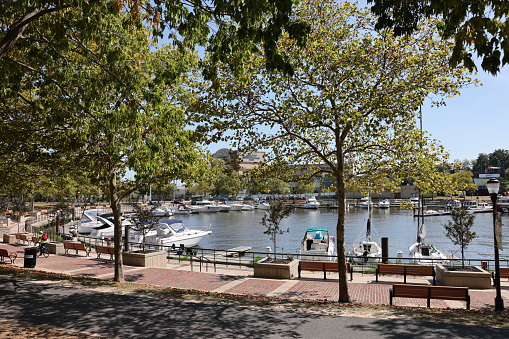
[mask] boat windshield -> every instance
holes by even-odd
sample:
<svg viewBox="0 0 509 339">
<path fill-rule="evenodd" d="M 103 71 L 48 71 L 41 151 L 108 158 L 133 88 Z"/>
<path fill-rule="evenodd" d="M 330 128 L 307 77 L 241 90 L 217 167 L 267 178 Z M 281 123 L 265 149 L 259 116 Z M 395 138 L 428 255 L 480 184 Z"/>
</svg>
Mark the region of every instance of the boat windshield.
<svg viewBox="0 0 509 339">
<path fill-rule="evenodd" d="M 182 221 L 173 221 L 175 222 L 168 223 L 168 225 L 175 233 L 184 232 L 185 230 L 185 226 L 184 226 Z"/>
</svg>

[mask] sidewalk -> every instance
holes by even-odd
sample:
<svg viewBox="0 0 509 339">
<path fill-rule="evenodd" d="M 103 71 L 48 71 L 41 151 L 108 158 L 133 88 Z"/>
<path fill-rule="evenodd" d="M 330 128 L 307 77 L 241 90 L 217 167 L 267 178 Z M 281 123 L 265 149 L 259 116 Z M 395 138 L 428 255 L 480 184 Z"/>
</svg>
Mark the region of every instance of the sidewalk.
<svg viewBox="0 0 509 339">
<path fill-rule="evenodd" d="M 188 289 L 209 292 L 274 297 L 286 299 L 307 300 L 338 300 L 338 278 L 337 273 L 328 273 L 327 280 L 323 280 L 323 272 L 303 272 L 302 278 L 289 280 L 277 279 L 262 279 L 253 277 L 253 269 L 245 267 L 218 265 L 215 273 L 213 266 L 202 266 L 200 271 L 200 266 L 196 262 L 193 266 L 193 272 L 189 262 L 172 261 L 163 268 L 124 266 L 124 275 L 126 281 L 183 289 Z M 112 279 L 114 275 L 114 266 L 113 261 L 102 258 L 98 260 L 93 250 L 89 257 L 85 257 L 83 252 L 79 256 L 71 255 L 57 255 L 51 254 L 48 258 L 38 257 L 34 270 L 38 270 L 87 277 L 92 277 L 104 279 Z M 375 276 L 371 274 L 354 273 L 353 281 L 348 284 L 350 297 L 355 303 L 368 304 L 389 305 L 389 289 L 393 283 L 403 283 L 403 276 L 381 276 L 379 282 L 375 282 Z M 483 290 L 479 289 L 470 289 L 471 303 L 471 309 L 479 309 L 490 310 L 494 309 L 495 288 Z M 20 267 L 24 266 L 24 249 L 28 246 L 3 244 L 0 248 L 5 248 L 10 252 L 16 252 L 18 257 L 13 265 Z M 421 307 L 426 308 L 426 299 L 396 298 L 393 304 L 400 306 Z M 465 309 L 465 303 L 458 301 L 431 300 L 431 308 L 452 308 Z M 501 284 L 504 303 L 509 307 L 509 281 L 503 279 Z M 423 277 L 409 277 L 406 282 L 418 284 L 431 284 L 431 281 Z"/>
</svg>

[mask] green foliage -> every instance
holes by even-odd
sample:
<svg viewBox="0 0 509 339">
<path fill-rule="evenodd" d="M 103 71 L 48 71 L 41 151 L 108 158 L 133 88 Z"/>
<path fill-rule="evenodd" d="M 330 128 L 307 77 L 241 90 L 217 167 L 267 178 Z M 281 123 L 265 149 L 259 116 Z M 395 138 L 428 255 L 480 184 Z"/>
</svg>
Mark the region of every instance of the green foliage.
<svg viewBox="0 0 509 339">
<path fill-rule="evenodd" d="M 155 214 L 156 205 L 149 208 L 145 207 L 140 204 L 132 204 L 133 213 L 130 217 L 131 224 L 130 228 L 138 232 L 140 232 L 143 238 L 142 245 L 142 251 L 145 252 L 146 239 L 145 238 L 148 232 L 154 229 L 158 225 L 160 220 L 163 217 L 157 217 Z"/>
<path fill-rule="evenodd" d="M 453 189 L 457 191 L 461 191 L 472 192 L 477 191 L 478 187 L 477 186 L 473 181 L 473 173 L 469 171 L 460 171 L 451 175 L 451 181 Z"/>
<path fill-rule="evenodd" d="M 300 194 L 313 193 L 315 190 L 315 184 L 316 183 L 312 182 L 299 181 L 296 185 L 294 189 L 295 191 L 295 193 Z"/>
<path fill-rule="evenodd" d="M 470 213 L 464 209 L 456 209 L 452 215 L 452 220 L 447 223 L 443 225 L 445 229 L 445 235 L 456 245 L 461 245 L 462 265 L 464 268 L 464 251 L 472 241 L 473 239 L 477 238 L 477 234 L 471 231 L 471 227 L 474 225 L 475 215 Z"/>
<path fill-rule="evenodd" d="M 477 52 L 477 56 L 482 57 L 481 65 L 483 69 L 495 75 L 500 71 L 500 67 L 506 64 L 509 59 L 509 26 L 507 5 L 505 1 L 484 0 L 462 1 L 445 1 L 435 0 L 412 2 L 401 0 L 367 0 L 375 5 L 370 9 L 379 17 L 376 27 L 380 29 L 393 28 L 396 35 L 411 35 L 417 31 L 420 22 L 432 17 L 438 17 L 444 20 L 436 25 L 444 39 L 454 38 L 455 43 L 451 60 L 452 67 L 462 63 L 471 70 L 476 68 L 471 51 L 472 49 Z"/>
<path fill-rule="evenodd" d="M 274 254 L 276 253 L 277 239 L 277 235 L 281 235 L 290 231 L 289 228 L 287 230 L 283 230 L 279 227 L 282 220 L 290 215 L 294 209 L 294 205 L 285 205 L 284 200 L 277 200 L 272 202 L 271 202 L 270 206 L 262 218 L 261 224 L 266 227 L 264 234 L 270 235 L 270 238 L 273 243 L 273 247 Z"/>
<path fill-rule="evenodd" d="M 204 96 L 194 119 L 206 122 L 213 138 L 230 138 L 232 143 L 244 149 L 267 149 L 265 177 L 286 177 L 311 164 L 320 164 L 312 175 L 329 174 L 335 181 L 339 205 L 337 231 L 338 260 L 342 266 L 345 261 L 344 238 L 345 216 L 344 205 L 345 185 L 352 183 L 357 187 L 368 187 L 374 190 L 386 184 L 397 185 L 404 178 L 412 180 L 422 192 L 440 191 L 447 181 L 448 174 L 435 172 L 437 164 L 443 163 L 446 158 L 443 148 L 417 127 L 418 108 L 428 96 L 435 98 L 434 104 L 443 105 L 442 98 L 457 95 L 462 87 L 474 83 L 464 69 L 448 67 L 447 60 L 450 56 L 451 42 L 436 40 L 433 23 L 426 22 L 412 37 L 395 37 L 389 29 L 378 32 L 373 29 L 376 19 L 350 3 L 310 0 L 295 8 L 295 15 L 312 25 L 306 48 L 302 48 L 290 40 L 281 40 L 281 48 L 294 60 L 294 77 L 265 70 L 263 58 L 253 55 L 245 64 L 251 71 L 239 81 L 225 68 L 221 68 L 221 90 Z M 346 278 L 340 276 L 340 301 L 349 302 Z M 309 180 L 310 174 L 304 173 L 304 179 Z M 236 133 L 226 134 L 232 128 Z M 393 183 L 388 177 L 397 178 Z"/>
</svg>

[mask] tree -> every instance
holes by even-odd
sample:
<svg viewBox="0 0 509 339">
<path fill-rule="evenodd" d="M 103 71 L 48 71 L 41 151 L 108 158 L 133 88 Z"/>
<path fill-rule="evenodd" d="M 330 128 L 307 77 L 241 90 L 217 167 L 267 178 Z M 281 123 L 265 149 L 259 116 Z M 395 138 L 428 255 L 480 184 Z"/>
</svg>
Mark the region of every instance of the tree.
<svg viewBox="0 0 509 339">
<path fill-rule="evenodd" d="M 457 192 L 460 191 L 472 192 L 477 191 L 478 187 L 477 186 L 473 181 L 473 173 L 469 171 L 460 171 L 451 175 L 451 181 L 453 189 Z"/>
<path fill-rule="evenodd" d="M 283 230 L 280 228 L 280 224 L 283 219 L 289 216 L 294 208 L 294 205 L 285 205 L 283 200 L 278 199 L 278 200 L 271 202 L 270 206 L 262 218 L 261 224 L 266 227 L 264 234 L 270 235 L 270 238 L 273 243 L 274 254 L 276 254 L 277 244 L 277 235 L 281 235 L 285 233 L 289 232 L 289 227 L 287 230 Z"/>
<path fill-rule="evenodd" d="M 433 17 L 440 17 L 443 21 L 437 22 L 436 26 L 444 39 L 454 38 L 455 43 L 451 57 L 451 65 L 454 67 L 462 63 L 471 70 L 476 68 L 471 52 L 473 48 L 482 59 L 481 68 L 495 75 L 500 71 L 500 67 L 506 64 L 509 59 L 509 26 L 507 5 L 505 1 L 488 0 L 456 1 L 443 1 L 437 0 L 417 1 L 395 0 L 367 0 L 374 4 L 371 8 L 372 12 L 378 16 L 377 29 L 393 28 L 396 35 L 410 35 L 417 31 L 420 22 Z"/>
<path fill-rule="evenodd" d="M 61 52 L 73 39 L 73 32 L 79 32 L 99 38 L 104 34 L 108 34 L 109 26 L 103 24 L 103 18 L 115 21 L 114 15 L 123 16 L 128 12 L 132 24 L 139 24 L 143 22 L 153 27 L 154 36 L 162 37 L 164 33 L 171 44 L 184 48 L 194 47 L 198 45 L 204 46 L 212 56 L 210 65 L 205 70 L 207 75 L 214 78 L 216 61 L 226 62 L 236 69 L 242 68 L 243 60 L 258 47 L 265 52 L 267 67 L 291 72 L 291 67 L 286 56 L 279 50 L 277 42 L 282 32 L 286 32 L 302 45 L 309 29 L 306 24 L 291 19 L 292 2 L 286 0 L 246 2 L 241 3 L 229 0 L 220 0 L 212 2 L 200 1 L 129 1 L 119 0 L 111 2 L 94 0 L 85 2 L 72 0 L 62 1 L 47 1 L 43 3 L 31 4 L 21 1 L 0 1 L 0 62 L 7 63 L 9 67 L 1 67 L 5 75 L 16 67 L 17 59 L 23 56 L 22 50 L 31 49 L 31 56 L 37 57 L 43 49 L 40 44 L 52 46 L 52 54 L 59 59 L 63 56 Z M 39 64 L 43 64 L 47 59 L 40 59 Z"/>
<path fill-rule="evenodd" d="M 468 246 L 477 236 L 476 232 L 471 232 L 471 227 L 474 225 L 475 215 L 470 213 L 465 209 L 461 208 L 462 209 L 456 209 L 452 215 L 452 220 L 447 223 L 443 225 L 445 229 L 445 235 L 456 245 L 460 245 L 461 247 L 462 267 L 465 268 L 464 255 L 464 251 Z"/>
<path fill-rule="evenodd" d="M 290 192 L 290 189 L 289 184 L 282 180 L 277 178 L 269 178 L 259 182 L 257 186 L 258 190 L 262 193 L 276 195 L 281 194 L 285 194 Z"/>
<path fill-rule="evenodd" d="M 447 174 L 434 171 L 436 165 L 444 161 L 442 148 L 416 127 L 417 110 L 427 96 L 434 94 L 438 105 L 441 97 L 457 94 L 462 87 L 472 83 L 463 69 L 450 69 L 447 63 L 451 42 L 435 40 L 432 25 L 422 26 L 420 31 L 412 37 L 395 37 L 390 30 L 374 31 L 374 19 L 368 12 L 348 3 L 340 4 L 334 1 L 316 1 L 310 0 L 296 8 L 294 13 L 311 25 L 311 31 L 306 48 L 301 48 L 288 40 L 281 40 L 282 47 L 294 61 L 294 77 L 264 70 L 263 60 L 254 56 L 245 62 L 251 71 L 239 82 L 223 67 L 221 91 L 204 94 L 200 108 L 204 113 L 197 112 L 195 119 L 201 121 L 209 117 L 209 127 L 214 137 L 226 137 L 224 125 L 235 131 L 231 142 L 248 149 L 267 149 L 265 166 L 259 166 L 256 170 L 260 172 L 278 171 L 272 176 L 292 178 L 296 168 L 302 168 L 310 164 L 323 164 L 316 167 L 315 177 L 327 172 L 335 181 L 338 201 L 337 243 L 339 272 L 346 271 L 344 240 L 345 220 L 345 184 L 354 179 L 358 181 L 357 187 L 375 187 L 388 177 L 412 179 L 422 190 L 437 191 L 445 180 Z M 339 275 L 340 302 L 350 302 L 346 277 Z"/>
<path fill-rule="evenodd" d="M 484 172 L 490 166 L 489 157 L 488 155 L 484 153 L 480 153 L 477 158 L 474 162 L 473 170 L 479 172 Z"/>
<path fill-rule="evenodd" d="M 139 204 L 132 204 L 133 209 L 133 213 L 130 218 L 132 224 L 130 228 L 140 233 L 142 238 L 142 251 L 145 252 L 146 240 L 146 236 L 148 232 L 154 229 L 159 223 L 159 222 L 162 217 L 157 217 L 155 214 L 156 205 L 149 208 L 144 207 Z"/>
<path fill-rule="evenodd" d="M 509 168 L 509 151 L 507 150 L 502 149 L 498 149 L 493 152 L 489 154 L 489 165 L 492 167 L 499 167 L 504 171 Z"/>
<path fill-rule="evenodd" d="M 43 159 L 59 170 L 79 169 L 106 193 L 114 215 L 115 233 L 115 281 L 123 281 L 120 202 L 142 187 L 179 178 L 187 179 L 193 174 L 203 171 L 202 154 L 192 141 L 193 132 L 186 129 L 185 108 L 193 99 L 186 86 L 186 78 L 181 75 L 192 70 L 197 66 L 197 57 L 188 50 L 164 48 L 154 51 L 146 28 L 121 15 L 101 15 L 95 11 L 100 8 L 92 6 L 89 13 L 94 24 L 108 29 L 100 37 L 85 30 L 70 30 L 72 38 L 55 58 L 50 57 L 55 48 L 48 47 L 44 57 L 45 63 L 40 70 L 27 71 L 28 67 L 24 67 L 26 81 L 21 83 L 32 90 L 20 100 L 15 100 L 18 96 L 7 97 L 6 113 L 9 118 L 29 117 L 33 138 L 24 147 L 39 150 L 28 153 Z M 65 12 L 60 19 L 72 22 L 72 13 Z M 133 179 L 126 178 L 127 169 L 136 174 Z M 41 51 L 34 54 L 41 56 Z"/>
<path fill-rule="evenodd" d="M 299 181 L 296 185 L 294 189 L 296 194 L 302 194 L 313 193 L 315 189 L 315 184 L 316 183 L 312 182 Z"/>
<path fill-rule="evenodd" d="M 241 175 L 239 175 L 237 171 L 224 171 L 226 172 L 219 176 L 218 180 L 215 184 L 215 188 L 214 190 L 216 194 L 221 195 L 228 195 L 234 197 L 243 189 L 244 185 Z"/>
</svg>

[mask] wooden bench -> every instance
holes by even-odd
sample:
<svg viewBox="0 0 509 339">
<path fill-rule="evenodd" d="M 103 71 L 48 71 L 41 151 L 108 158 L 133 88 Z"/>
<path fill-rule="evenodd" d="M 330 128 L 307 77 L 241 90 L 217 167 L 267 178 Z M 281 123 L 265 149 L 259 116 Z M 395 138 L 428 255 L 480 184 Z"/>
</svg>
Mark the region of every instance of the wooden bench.
<svg viewBox="0 0 509 339">
<path fill-rule="evenodd" d="M 19 241 L 23 241 L 23 244 L 29 244 L 30 239 L 29 238 L 27 233 L 16 233 L 15 236 L 18 244 L 19 243 L 21 242 Z"/>
<path fill-rule="evenodd" d="M 5 262 L 5 258 L 9 258 L 10 260 L 10 262 L 12 265 L 17 257 L 17 254 L 12 252 L 10 254 L 7 249 L 0 249 L 0 258 L 2 262 Z"/>
<path fill-rule="evenodd" d="M 394 284 L 390 290 L 390 305 L 393 306 L 393 297 L 414 298 L 418 298 L 427 299 L 427 306 L 429 309 L 431 299 L 452 300 L 466 301 L 466 308 L 470 310 L 470 297 L 468 291 L 468 287 L 433 286 L 427 285 L 416 285 Z"/>
<path fill-rule="evenodd" d="M 436 277 L 435 270 L 434 266 L 422 265 L 414 265 L 392 264 L 378 264 L 376 271 L 376 282 L 378 282 L 378 276 L 382 274 L 395 275 L 404 275 L 404 283 L 406 284 L 407 275 L 418 276 L 433 276 L 433 285 L 437 284 L 436 283 Z"/>
<path fill-rule="evenodd" d="M 78 255 L 78 251 L 81 250 L 86 252 L 86 256 L 89 256 L 90 250 L 91 249 L 84 244 L 85 243 L 77 242 L 64 242 L 65 255 L 66 254 L 68 254 L 68 251 L 71 250 L 71 249 L 76 251 L 76 255 Z"/>
<path fill-rule="evenodd" d="M 509 280 L 509 267 L 501 267 L 499 268 L 500 272 L 500 278 L 508 278 Z M 492 276 L 495 287 L 496 285 L 495 276 L 495 272 L 492 272 Z"/>
<path fill-rule="evenodd" d="M 324 281 L 326 278 L 326 272 L 338 272 L 338 263 L 336 262 L 309 261 L 299 261 L 298 272 L 298 278 L 301 278 L 301 271 L 322 271 L 324 274 Z M 354 280 L 353 279 L 353 272 L 350 267 L 350 263 L 346 263 L 346 271 L 350 273 L 350 281 Z"/>
<path fill-rule="evenodd" d="M 109 254 L 110 256 L 110 260 L 113 260 L 115 252 L 114 251 L 114 247 L 108 246 L 106 246 L 96 245 L 96 248 L 97 258 L 100 258 L 100 255 L 103 254 Z"/>
</svg>

